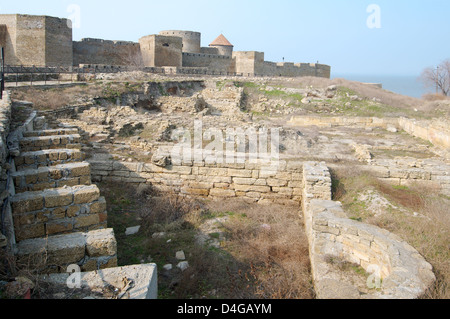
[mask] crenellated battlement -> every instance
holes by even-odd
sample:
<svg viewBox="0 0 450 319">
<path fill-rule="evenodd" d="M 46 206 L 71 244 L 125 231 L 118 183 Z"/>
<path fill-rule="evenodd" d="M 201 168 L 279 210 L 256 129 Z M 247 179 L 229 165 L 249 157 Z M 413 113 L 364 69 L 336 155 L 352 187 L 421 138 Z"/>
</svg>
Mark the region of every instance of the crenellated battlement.
<svg viewBox="0 0 450 319">
<path fill-rule="evenodd" d="M 7 65 L 37 66 L 78 66 L 82 64 L 87 65 L 107 65 L 116 67 L 151 68 L 161 68 L 170 67 L 203 69 L 210 74 L 219 73 L 242 74 L 250 76 L 285 76 L 289 77 L 312 76 L 330 78 L 331 66 L 319 64 L 285 62 L 270 62 L 264 60 L 264 52 L 250 51 L 234 51 L 234 46 L 221 34 L 207 47 L 201 47 L 201 32 L 176 30 L 167 30 L 151 35 L 143 36 L 138 42 L 126 41 L 118 41 L 90 38 L 84 38 L 79 41 L 72 41 L 72 31 L 69 20 L 42 16 L 18 15 L 0 15 L 0 44 L 5 47 Z"/>
</svg>

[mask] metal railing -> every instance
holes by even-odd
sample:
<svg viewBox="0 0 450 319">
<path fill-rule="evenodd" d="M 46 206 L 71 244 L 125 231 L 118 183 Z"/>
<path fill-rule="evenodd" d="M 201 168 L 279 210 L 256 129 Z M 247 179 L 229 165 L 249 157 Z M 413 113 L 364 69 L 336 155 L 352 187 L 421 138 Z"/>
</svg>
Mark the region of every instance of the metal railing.
<svg viewBox="0 0 450 319">
<path fill-rule="evenodd" d="M 5 86 L 4 69 L 5 65 L 4 54 L 4 49 L 5 48 L 1 47 L 0 52 L 0 73 L 0 99 L 4 98 L 3 97 L 3 93 Z"/>
<path fill-rule="evenodd" d="M 190 68 L 154 67 L 137 68 L 103 65 L 85 65 L 77 67 L 65 66 L 44 67 L 38 66 L 15 66 L 5 65 L 2 59 L 2 84 L 4 88 L 4 82 L 16 82 L 16 86 L 21 82 L 29 82 L 32 86 L 34 82 L 43 81 L 46 85 L 47 81 L 56 80 L 60 82 L 60 75 L 70 75 L 70 80 L 65 80 L 73 82 L 74 74 L 76 79 L 81 78 L 89 74 L 108 73 L 117 73 L 131 71 L 140 71 L 148 73 L 172 76 L 223 76 L 246 77 L 273 77 L 277 75 L 270 75 L 251 73 L 241 73 L 221 71 L 212 71 L 205 69 Z M 6 78 L 5 75 L 11 75 Z M 279 76 L 282 77 L 281 73 Z"/>
</svg>

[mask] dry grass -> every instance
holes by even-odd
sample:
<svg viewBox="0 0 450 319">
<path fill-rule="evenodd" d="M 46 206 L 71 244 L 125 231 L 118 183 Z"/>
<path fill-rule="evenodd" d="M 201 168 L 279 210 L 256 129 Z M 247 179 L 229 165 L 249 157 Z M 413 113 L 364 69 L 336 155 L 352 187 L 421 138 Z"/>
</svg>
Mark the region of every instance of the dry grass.
<svg viewBox="0 0 450 319">
<path fill-rule="evenodd" d="M 49 265 L 47 259 L 47 253 L 43 252 L 30 255 L 26 258 L 21 258 L 8 254 L 2 249 L 0 252 L 0 280 L 6 283 L 5 287 L 0 285 L 0 299 L 44 299 L 48 297 L 49 285 L 43 281 L 42 276 L 43 274 L 47 274 L 49 267 L 54 268 L 55 266 Z"/>
<path fill-rule="evenodd" d="M 242 264 L 250 265 L 250 269 L 241 272 L 240 277 L 249 278 L 254 282 L 253 289 L 253 294 L 259 298 L 270 299 L 305 299 L 314 297 L 311 281 L 308 244 L 299 215 L 299 207 L 292 207 L 277 205 L 271 205 L 267 206 L 247 203 L 234 200 L 226 200 L 209 204 L 219 211 L 230 211 L 237 212 L 241 215 L 235 215 L 224 225 L 227 235 L 227 241 L 224 249 Z"/>
<path fill-rule="evenodd" d="M 91 98 L 102 93 L 102 89 L 98 86 L 94 85 L 78 85 L 74 86 L 61 88 L 48 88 L 44 89 L 37 87 L 25 87 L 15 88 L 11 90 L 11 96 L 13 100 L 26 101 L 33 103 L 34 109 L 41 110 L 51 110 L 66 106 L 73 104 L 78 104 L 81 100 Z"/>
<path fill-rule="evenodd" d="M 437 94 L 436 93 L 432 94 L 426 94 L 422 96 L 422 99 L 426 101 L 437 101 L 450 100 L 450 97 L 441 94 Z"/>
<path fill-rule="evenodd" d="M 111 226 L 121 231 L 115 231 L 118 242 L 119 263 L 124 264 L 127 260 L 135 262 L 148 256 L 159 266 L 159 298 L 194 299 L 210 298 L 237 299 L 307 299 L 314 298 L 314 294 L 310 270 L 308 245 L 299 213 L 299 207 L 290 207 L 278 205 L 260 205 L 237 200 L 209 201 L 200 201 L 172 194 L 158 192 L 151 188 L 142 188 L 137 192 L 130 191 L 112 204 L 108 202 L 113 198 L 106 195 Z M 226 220 L 218 226 L 225 239 L 221 243 L 220 248 L 208 245 L 199 245 L 196 236 L 203 224 L 223 215 Z M 125 237 L 121 235 L 125 226 L 120 225 L 120 214 L 130 211 L 139 202 L 138 215 L 142 226 L 139 235 Z M 171 263 L 176 266 L 178 262 L 174 257 L 176 252 L 181 250 L 185 252 L 190 267 L 182 272 L 175 268 L 169 274 L 162 269 L 164 265 Z M 122 205 L 126 196 L 129 200 L 129 210 Z M 108 191 L 114 195 L 112 185 L 108 185 Z M 151 235 L 164 232 L 163 237 Z M 100 186 L 105 189 L 105 185 Z"/>
<path fill-rule="evenodd" d="M 358 172 L 354 167 L 341 167 L 333 171 L 333 188 L 335 200 L 342 201 L 349 217 L 386 229 L 396 234 L 415 248 L 432 266 L 437 279 L 435 284 L 422 298 L 441 299 L 448 299 L 450 295 L 449 285 L 450 281 L 450 251 L 449 247 L 450 231 L 450 198 L 440 195 L 438 190 L 417 185 L 406 187 L 396 187 L 378 180 L 369 173 L 362 171 Z M 392 209 L 387 213 L 375 215 L 367 209 L 365 205 L 357 200 L 357 195 L 367 189 L 374 189 L 395 205 L 402 209 Z"/>
<path fill-rule="evenodd" d="M 26 101 L 33 103 L 34 109 L 41 110 L 52 110 L 71 105 L 74 105 L 90 101 L 94 98 L 100 97 L 106 100 L 110 100 L 115 103 L 117 97 L 124 93 L 134 91 L 141 85 L 138 83 L 131 84 L 127 82 L 107 82 L 97 81 L 87 84 L 80 84 L 72 86 L 60 87 L 47 87 L 43 88 L 37 87 L 20 87 L 11 89 L 11 97 L 13 100 Z"/>
<path fill-rule="evenodd" d="M 313 77 L 302 77 L 291 80 L 293 81 L 278 80 L 274 83 L 288 87 L 301 87 L 305 88 L 311 86 L 315 88 L 324 89 L 332 85 L 342 86 L 356 92 L 361 97 L 369 99 L 377 98 L 384 104 L 389 105 L 395 108 L 407 108 L 405 109 L 420 108 L 423 104 L 423 100 L 394 93 L 371 85 L 363 84 L 363 83 L 339 78 L 331 80 L 330 79 Z"/>
</svg>

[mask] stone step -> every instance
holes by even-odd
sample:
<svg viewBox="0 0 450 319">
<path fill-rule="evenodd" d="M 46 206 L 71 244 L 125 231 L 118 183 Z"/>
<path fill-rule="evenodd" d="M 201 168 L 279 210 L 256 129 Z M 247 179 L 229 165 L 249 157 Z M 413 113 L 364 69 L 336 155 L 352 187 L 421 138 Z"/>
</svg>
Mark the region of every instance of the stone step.
<svg viewBox="0 0 450 319">
<path fill-rule="evenodd" d="M 79 231 L 87 231 L 102 228 L 106 228 L 107 215 L 105 198 L 100 196 L 100 191 L 96 185 L 80 185 L 78 186 L 57 188 L 41 191 L 20 193 L 15 195 L 11 198 L 11 202 L 16 236 L 16 240 L 19 242 L 26 239 L 43 237 L 49 235 Z"/>
<path fill-rule="evenodd" d="M 82 162 L 85 158 L 85 154 L 81 151 L 77 149 L 54 149 L 52 150 L 45 150 L 30 152 L 24 152 L 19 156 L 15 158 L 16 170 L 20 171 L 19 170 L 35 168 L 36 169 L 40 167 L 52 166 L 69 163 L 76 162 Z"/>
<path fill-rule="evenodd" d="M 28 131 L 23 133 L 23 137 L 37 137 L 48 136 L 69 135 L 74 135 L 79 133 L 78 129 L 74 128 L 62 128 L 60 129 L 54 129 L 35 131 Z"/>
<path fill-rule="evenodd" d="M 68 148 L 69 149 L 81 149 L 81 136 L 78 134 L 74 134 L 70 135 L 54 135 L 48 136 L 28 137 L 21 139 L 19 143 L 21 152 L 27 152 L 44 150 Z"/>
<path fill-rule="evenodd" d="M 40 238 L 24 240 L 17 244 L 18 255 L 18 262 L 22 262 L 34 267 L 45 270 L 44 273 L 63 273 L 67 272 L 67 267 L 74 264 L 80 266 L 82 271 L 93 271 L 113 267 L 117 267 L 117 245 L 113 229 L 103 229 L 86 232 L 80 232 L 51 236 L 47 238 Z"/>
<path fill-rule="evenodd" d="M 35 169 L 34 168 L 17 171 L 11 175 L 15 183 L 16 193 L 21 193 L 29 191 L 36 191 L 67 186 L 86 185 L 91 185 L 91 175 L 90 164 L 86 162 L 78 162 L 74 163 L 63 164 L 47 167 L 42 167 Z"/>
</svg>

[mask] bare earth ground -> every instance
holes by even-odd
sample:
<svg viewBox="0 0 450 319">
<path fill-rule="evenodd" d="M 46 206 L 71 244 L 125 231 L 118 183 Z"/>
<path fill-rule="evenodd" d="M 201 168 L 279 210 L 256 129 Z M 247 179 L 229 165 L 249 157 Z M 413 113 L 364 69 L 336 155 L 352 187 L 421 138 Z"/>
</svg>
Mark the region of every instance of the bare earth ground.
<svg viewBox="0 0 450 319">
<path fill-rule="evenodd" d="M 181 105 L 190 105 L 193 96 L 160 96 L 158 109 L 147 110 L 131 106 L 117 106 L 113 103 L 103 104 L 79 115 L 77 119 L 60 121 L 81 127 L 86 133 L 87 142 L 84 149 L 88 157 L 94 159 L 116 159 L 124 161 L 150 161 L 159 148 L 173 146 L 175 142 L 169 135 L 176 128 L 193 129 L 193 119 L 202 119 L 204 128 L 281 128 L 282 159 L 325 161 L 332 168 L 334 199 L 342 202 L 349 218 L 377 225 L 395 233 L 415 247 L 433 266 L 438 283 L 424 298 L 449 298 L 450 266 L 449 262 L 450 198 L 419 183 L 406 186 L 385 183 L 366 171 L 367 163 L 358 159 L 352 144 L 368 145 L 373 156 L 371 164 L 386 164 L 393 168 L 401 168 L 412 161 L 426 168 L 446 169 L 450 163 L 450 158 L 428 142 L 401 132 L 392 132 L 377 128 L 369 129 L 354 127 L 298 127 L 287 124 L 292 115 L 406 117 L 421 119 L 438 119 L 444 123 L 449 122 L 450 104 L 447 99 L 428 101 L 406 97 L 356 82 L 310 78 L 286 79 L 207 78 L 208 88 L 217 92 L 243 90 L 245 98 L 239 108 L 231 102 L 209 101 L 213 115 L 177 109 Z M 137 191 L 110 183 L 99 183 L 100 191 L 107 198 L 110 225 L 116 231 L 120 265 L 154 261 L 158 266 L 160 298 L 314 298 L 309 265 L 308 247 L 299 207 L 272 205 L 267 206 L 233 200 L 219 201 L 178 199 L 171 194 L 155 194 L 150 190 L 141 189 Z M 14 90 L 13 98 L 32 102 L 37 109 L 56 109 L 64 105 L 80 103 L 96 96 L 114 97 L 142 86 L 143 81 L 168 81 L 163 77 L 147 77 L 141 74 L 129 74 L 127 78 L 108 75 L 82 86 L 59 89 L 19 88 Z M 349 278 L 364 285 L 365 275 L 361 269 L 335 260 L 329 262 L 346 271 Z M 142 224 L 140 233 L 130 236 L 125 235 L 126 228 Z M 182 272 L 176 265 L 186 260 L 190 267 Z M 185 260 L 178 260 L 175 253 L 184 251 Z M 224 112 L 223 108 L 230 108 L 230 113 Z M 22 107 L 20 114 L 26 114 Z M 164 269 L 170 264 L 171 270 Z"/>
</svg>

